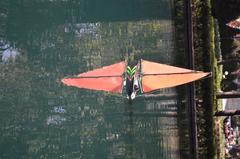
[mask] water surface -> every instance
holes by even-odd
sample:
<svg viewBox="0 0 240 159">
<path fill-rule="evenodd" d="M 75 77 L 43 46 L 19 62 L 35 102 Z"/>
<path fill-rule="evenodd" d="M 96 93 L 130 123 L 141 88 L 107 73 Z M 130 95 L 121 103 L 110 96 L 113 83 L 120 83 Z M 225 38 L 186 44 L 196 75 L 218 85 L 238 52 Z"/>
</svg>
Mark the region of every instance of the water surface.
<svg viewBox="0 0 240 159">
<path fill-rule="evenodd" d="M 186 104 L 184 104 L 184 92 L 180 96 L 179 89 L 174 88 L 161 90 L 154 93 L 157 95 L 138 98 L 131 105 L 126 99 L 106 93 L 67 87 L 61 84 L 61 78 L 121 61 L 128 55 L 134 58 L 141 58 L 152 61 L 175 65 L 182 59 L 177 59 L 178 49 L 176 45 L 175 22 L 173 16 L 175 7 L 172 0 L 159 0 L 124 1 L 108 0 L 103 2 L 91 0 L 67 1 L 69 0 L 17 1 L 6 0 L 1 2 L 4 9 L 1 15 L 1 50 L 2 60 L 0 66 L 0 106 L 0 158 L 6 159 L 17 158 L 64 158 L 95 159 L 126 159 L 177 159 L 188 154 L 188 147 L 183 148 L 183 143 L 188 144 L 188 130 L 186 114 Z"/>
</svg>

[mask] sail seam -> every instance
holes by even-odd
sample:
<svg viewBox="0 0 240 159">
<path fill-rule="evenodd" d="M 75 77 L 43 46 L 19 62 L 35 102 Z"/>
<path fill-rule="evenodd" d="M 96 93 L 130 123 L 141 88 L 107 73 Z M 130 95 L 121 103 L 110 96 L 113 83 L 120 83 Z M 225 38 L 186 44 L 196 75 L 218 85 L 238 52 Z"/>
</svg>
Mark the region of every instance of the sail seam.
<svg viewBox="0 0 240 159">
<path fill-rule="evenodd" d="M 77 79 L 78 78 L 102 78 L 115 77 L 124 77 L 121 75 L 116 75 L 110 76 L 111 75 L 107 76 L 85 76 L 71 77 L 67 77 L 69 78 L 73 78 Z"/>
<path fill-rule="evenodd" d="M 169 75 L 182 74 L 187 74 L 198 73 L 202 73 L 204 72 L 196 71 L 190 71 L 192 72 L 188 72 L 174 73 L 162 73 L 148 74 L 142 74 L 142 76 L 153 75 Z"/>
</svg>

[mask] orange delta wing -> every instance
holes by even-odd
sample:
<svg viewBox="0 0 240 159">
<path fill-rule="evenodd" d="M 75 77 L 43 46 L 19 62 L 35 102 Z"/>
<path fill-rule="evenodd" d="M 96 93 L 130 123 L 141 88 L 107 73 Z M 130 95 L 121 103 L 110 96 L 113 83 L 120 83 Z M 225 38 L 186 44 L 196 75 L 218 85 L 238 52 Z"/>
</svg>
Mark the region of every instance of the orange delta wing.
<svg viewBox="0 0 240 159">
<path fill-rule="evenodd" d="M 122 85 L 122 77 L 104 77 L 100 78 L 66 78 L 62 80 L 63 83 L 69 86 L 75 86 L 75 87 L 88 89 L 97 90 L 106 91 L 116 93 L 121 93 Z"/>
<path fill-rule="evenodd" d="M 124 62 L 120 62 L 118 63 L 100 68 L 94 70 L 79 74 L 77 77 L 67 78 L 62 79 L 62 82 L 68 86 L 73 86 L 75 87 L 88 89 L 105 91 L 110 92 L 117 93 L 121 93 L 122 89 L 122 84 L 123 82 L 122 75 L 124 72 L 125 68 L 125 64 Z"/>
<path fill-rule="evenodd" d="M 238 19 L 233 20 L 226 24 L 228 26 L 235 29 L 240 29 L 240 17 L 236 18 Z"/>
<path fill-rule="evenodd" d="M 210 73 L 208 73 L 181 68 L 167 65 L 142 60 L 142 75 L 143 73 L 142 80 L 142 88 L 144 93 L 163 88 L 173 87 L 176 86 L 191 82 L 202 78 L 208 75 Z"/>
<path fill-rule="evenodd" d="M 143 92 L 149 92 L 158 89 L 172 87 L 188 83 L 202 78 L 208 75 L 208 73 L 200 72 L 196 72 L 198 73 L 188 74 L 184 74 L 186 75 L 181 74 L 163 75 L 155 75 L 143 76 L 142 79 L 142 84 Z"/>
</svg>

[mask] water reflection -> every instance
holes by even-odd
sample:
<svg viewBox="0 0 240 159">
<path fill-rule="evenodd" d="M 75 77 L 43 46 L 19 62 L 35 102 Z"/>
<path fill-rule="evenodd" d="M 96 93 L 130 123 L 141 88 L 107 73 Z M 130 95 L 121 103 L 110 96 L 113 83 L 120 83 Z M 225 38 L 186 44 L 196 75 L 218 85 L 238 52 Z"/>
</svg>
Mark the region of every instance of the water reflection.
<svg viewBox="0 0 240 159">
<path fill-rule="evenodd" d="M 120 154 L 120 158 L 147 158 L 151 156 L 151 158 L 179 158 L 179 150 L 178 141 L 179 137 L 178 135 L 177 118 L 169 112 L 176 112 L 176 99 L 161 101 L 166 104 L 157 106 L 159 99 L 147 99 L 146 101 L 142 100 L 136 101 L 131 105 L 120 105 L 120 108 L 117 110 L 113 107 L 105 113 L 112 112 L 111 114 L 105 114 L 106 121 L 110 127 L 109 132 L 110 130 L 113 138 L 114 138 L 114 142 L 110 148 L 114 150 L 113 158 L 117 158 Z M 162 115 L 162 111 L 166 111 L 169 115 Z"/>
<path fill-rule="evenodd" d="M 8 45 L 21 52 L 14 62 L 0 63 L 0 108 L 0 158 L 81 158 L 85 159 L 98 158 L 120 158 L 133 159 L 158 158 L 175 159 L 180 158 L 179 140 L 186 140 L 179 137 L 180 131 L 178 124 L 179 107 L 181 103 L 176 89 L 167 89 L 156 92 L 154 96 L 140 97 L 130 104 L 125 99 L 106 93 L 92 91 L 66 87 L 60 83 L 60 79 L 67 75 L 74 75 L 98 67 L 115 63 L 123 59 L 129 51 L 133 57 L 169 64 L 175 63 L 175 42 L 174 23 L 171 18 L 173 4 L 168 0 L 154 1 L 108 1 L 104 3 L 93 1 L 74 1 L 52 1 L 44 0 L 40 2 L 11 1 L 5 0 L 0 2 L 9 10 L 0 18 L 6 27 L 1 30 L 5 35 L 0 38 Z M 0 53 L 7 49 L 2 47 Z"/>
<path fill-rule="evenodd" d="M 48 117 L 47 120 L 47 125 L 53 125 L 51 124 L 55 125 L 58 125 L 65 121 L 67 119 L 63 117 L 62 117 L 59 115 L 52 115 Z"/>
<path fill-rule="evenodd" d="M 15 61 L 16 57 L 20 54 L 18 50 L 11 47 L 10 48 L 4 49 L 4 51 L 2 53 L 2 62 L 9 62 L 7 61 L 11 60 Z"/>
</svg>

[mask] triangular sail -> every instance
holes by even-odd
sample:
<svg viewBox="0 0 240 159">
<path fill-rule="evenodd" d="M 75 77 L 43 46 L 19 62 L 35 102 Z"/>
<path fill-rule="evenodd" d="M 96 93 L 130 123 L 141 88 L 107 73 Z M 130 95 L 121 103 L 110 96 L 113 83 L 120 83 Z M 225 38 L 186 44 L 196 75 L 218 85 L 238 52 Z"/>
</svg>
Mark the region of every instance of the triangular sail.
<svg viewBox="0 0 240 159">
<path fill-rule="evenodd" d="M 68 86 L 73 86 L 75 87 L 88 89 L 105 91 L 109 92 L 120 93 L 122 92 L 122 85 L 123 81 L 122 76 L 125 70 L 125 61 L 124 63 L 123 61 L 118 63 L 89 71 L 84 73 L 79 74 L 77 77 L 67 78 L 62 79 L 62 82 Z"/>
<path fill-rule="evenodd" d="M 210 73 L 208 73 L 181 68 L 167 65 L 157 63 L 144 60 L 141 60 L 142 76 L 142 82 L 141 80 L 143 93 L 150 92 L 158 89 L 172 87 L 179 85 L 180 85 L 194 81 L 202 78 L 208 75 Z"/>
<path fill-rule="evenodd" d="M 231 21 L 228 23 L 226 25 L 232 28 L 236 29 L 240 29 L 240 17 L 236 19 Z"/>
</svg>

